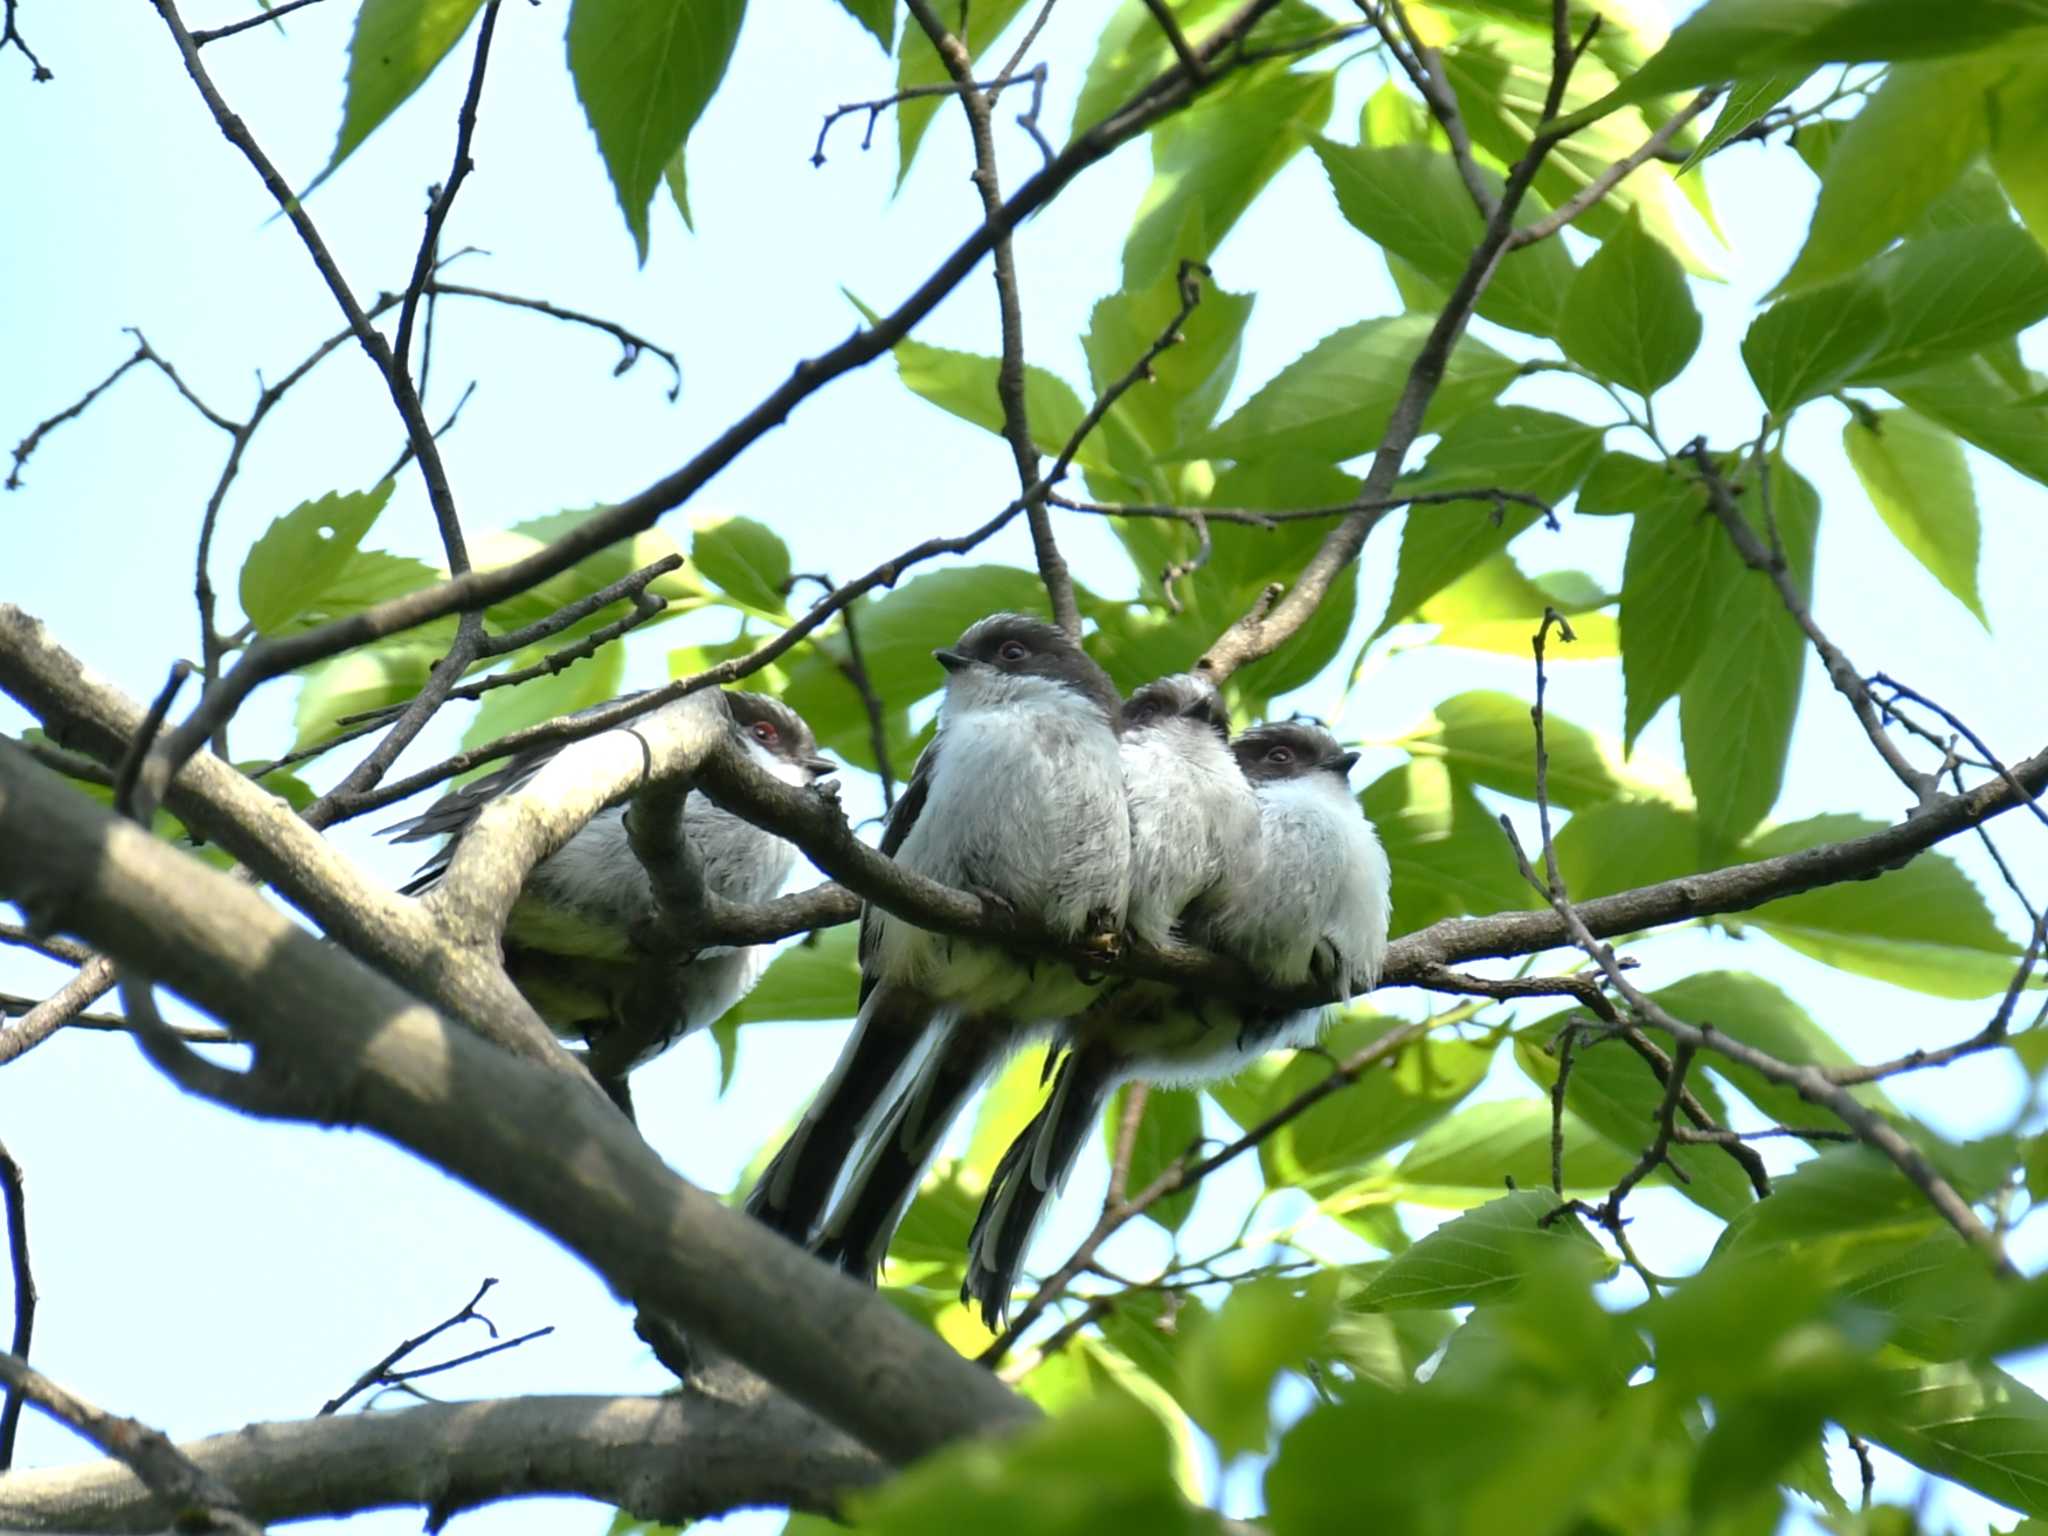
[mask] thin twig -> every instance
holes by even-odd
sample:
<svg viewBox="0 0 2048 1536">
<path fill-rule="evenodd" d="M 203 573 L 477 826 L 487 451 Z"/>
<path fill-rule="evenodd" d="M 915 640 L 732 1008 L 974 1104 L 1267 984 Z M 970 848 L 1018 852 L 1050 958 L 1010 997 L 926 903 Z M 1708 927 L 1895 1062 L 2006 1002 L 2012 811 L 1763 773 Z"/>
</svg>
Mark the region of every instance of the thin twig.
<svg viewBox="0 0 2048 1536">
<path fill-rule="evenodd" d="M 195 31 L 192 35 L 195 46 L 202 47 L 219 40 L 270 23 L 276 22 L 289 13 L 320 2 L 320 0 L 283 0 L 283 2 L 260 13 L 220 27 Z"/>
<path fill-rule="evenodd" d="M 1001 342 L 996 389 L 1003 422 L 1003 434 L 1011 448 L 1020 486 L 1028 492 L 1039 480 L 1039 455 L 1031 435 L 1026 397 L 1023 325 L 1013 240 L 1007 229 L 995 235 L 990 251 L 997 294 Z M 1003 204 L 992 123 L 992 97 L 974 85 L 971 54 L 938 17 L 930 0 L 904 0 L 959 89 L 958 95 L 969 124 L 976 166 L 972 179 L 981 200 L 985 222 L 992 226 L 1000 219 Z M 1058 547 L 1049 510 L 1041 497 L 1025 511 L 1036 561 L 1054 622 L 1071 638 L 1080 636 L 1081 620 L 1071 573 Z"/>
<path fill-rule="evenodd" d="M 1707 495 L 1709 509 L 1721 523 L 1738 555 L 1749 568 L 1767 576 L 1774 584 L 1787 611 L 1808 638 L 1835 689 L 1848 702 L 1874 748 L 1896 778 L 1914 795 L 1916 808 L 1923 809 L 1939 794 L 1938 777 L 1915 768 L 1887 732 L 1879 707 L 1859 671 L 1818 625 L 1798 575 L 1792 571 L 1770 522 L 1772 543 L 1768 548 L 1736 504 L 1736 493 L 1701 437 L 1680 448 L 1678 455 L 1691 463 Z M 1759 485 L 1767 486 L 1774 467 L 1767 459 L 1759 464 Z"/>
<path fill-rule="evenodd" d="M 551 1324 L 508 1340 L 499 1340 L 496 1326 L 486 1315 L 476 1310 L 484 1295 L 499 1282 L 494 1278 L 486 1278 L 471 1299 L 457 1312 L 417 1336 L 404 1340 L 359 1376 L 349 1387 L 323 1405 L 315 1417 L 331 1416 L 357 1396 L 376 1387 L 402 1386 L 413 1379 L 442 1372 L 516 1347 L 554 1332 Z M 394 1370 L 399 1361 L 444 1333 L 468 1321 L 482 1322 L 494 1344 L 430 1366 Z"/>
<path fill-rule="evenodd" d="M 1394 1027 L 1335 1066 L 1330 1074 L 1214 1153 L 1193 1162 L 1184 1157 L 1167 1166 L 1142 1192 L 1104 1211 L 1091 1232 L 978 1359 L 989 1366 L 1000 1360 L 1045 1310 L 1063 1295 L 1074 1279 L 1089 1268 L 1102 1244 L 1125 1224 L 1170 1195 L 1190 1187 L 1258 1145 L 1319 1102 L 1360 1079 L 1366 1071 L 1421 1037 L 1431 1026 L 1427 1023 L 1410 1023 Z"/>
<path fill-rule="evenodd" d="M 5 9 L 0 11 L 0 50 L 11 44 L 31 63 L 32 81 L 42 83 L 53 79 L 54 75 L 31 49 L 18 29 L 16 12 L 18 0 L 0 0 Z"/>
<path fill-rule="evenodd" d="M 684 465 L 636 494 L 607 508 L 532 555 L 504 567 L 467 574 L 292 635 L 268 638 L 255 644 L 206 694 L 192 716 L 167 736 L 161 749 L 166 780 L 262 682 L 346 650 L 453 613 L 473 610 L 538 584 L 590 553 L 647 528 L 664 513 L 682 505 L 811 394 L 887 351 L 946 297 L 1004 234 L 1059 194 L 1074 178 L 1191 100 L 1196 86 L 1177 64 L 1073 141 L 1004 203 L 999 218 L 982 221 L 891 314 L 818 355 L 801 361 L 787 378 Z M 769 662 L 828 615 L 815 612 L 756 652 L 707 671 L 666 697 L 734 680 Z M 1280 0 L 1248 0 L 1197 46 L 1213 79 L 1218 63 Z M 369 792 L 351 787 L 332 803 L 360 810 Z M 299 206 L 274 171 L 265 184 L 296 212 Z M 1044 491 L 1035 491 L 993 522 L 1000 525 Z M 215 91 L 208 96 L 218 121 L 230 117 Z M 153 0 L 172 19 L 172 0 Z M 189 70 L 199 67 L 187 48 Z"/>
<path fill-rule="evenodd" d="M 29 1356 L 38 1297 L 29 1256 L 24 1179 L 22 1170 L 5 1145 L 0 1142 L 0 1194 L 3 1198 L 8 1231 L 14 1318 L 10 1349 L 15 1358 L 25 1363 Z M 0 1473 L 13 1466 L 19 1421 L 26 1394 L 18 1385 L 10 1385 L 4 1409 L 0 1411 Z"/>
<path fill-rule="evenodd" d="M 1612 191 L 1624 178 L 1659 153 L 1721 94 L 1719 86 L 1701 91 L 1653 132 L 1636 150 L 1609 165 L 1587 185 L 1548 214 L 1516 230 L 1509 240 L 1509 249 L 1524 248 L 1556 234 Z"/>
</svg>

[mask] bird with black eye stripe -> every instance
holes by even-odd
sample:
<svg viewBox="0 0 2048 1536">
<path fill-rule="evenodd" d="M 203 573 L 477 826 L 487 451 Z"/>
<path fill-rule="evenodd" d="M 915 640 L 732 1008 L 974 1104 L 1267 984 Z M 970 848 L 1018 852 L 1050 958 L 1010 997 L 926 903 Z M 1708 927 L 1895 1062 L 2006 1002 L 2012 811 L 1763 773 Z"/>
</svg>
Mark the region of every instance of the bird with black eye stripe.
<svg viewBox="0 0 2048 1536">
<path fill-rule="evenodd" d="M 588 1068 L 622 1110 L 633 1113 L 626 1077 L 689 1033 L 713 1023 L 754 986 L 773 954 L 772 946 L 708 946 L 685 957 L 648 952 L 635 936 L 655 931 L 656 902 L 650 880 L 628 842 L 624 805 L 604 809 L 530 873 L 508 917 L 503 944 L 506 973 L 547 1024 L 560 1036 L 585 1043 Z M 691 791 L 681 807 L 681 830 L 700 862 L 707 891 L 736 904 L 760 902 L 778 893 L 795 865 L 795 846 Z M 403 894 L 421 895 L 440 881 L 459 842 L 488 803 L 525 785 L 562 747 L 552 744 L 516 755 L 499 768 L 444 796 L 418 816 L 387 829 L 400 842 L 446 836 L 448 841 L 423 863 Z M 758 693 L 726 691 L 732 730 L 753 761 L 789 785 L 807 785 L 835 770 L 801 716 L 777 699 Z"/>
<path fill-rule="evenodd" d="M 1180 918 L 1190 940 L 1242 960 L 1262 981 L 1279 988 L 1312 982 L 1331 997 L 1349 997 L 1376 983 L 1389 932 L 1389 866 L 1374 829 L 1349 789 L 1348 775 L 1358 758 L 1315 722 L 1298 719 L 1250 727 L 1231 743 L 1230 752 L 1256 806 L 1257 826 L 1249 848 L 1206 900 L 1184 908 Z M 1169 1087 L 1197 1086 L 1229 1077 L 1268 1051 L 1315 1045 L 1327 1010 L 1267 1007 L 1147 982 L 1127 982 L 1060 1027 L 1054 1049 L 1065 1049 L 1048 1101 L 998 1161 L 971 1234 L 962 1300 L 978 1306 L 989 1329 L 1000 1329 L 1032 1237 L 1120 1085 L 1134 1081 Z M 1152 819 L 1153 836 L 1184 839 L 1187 833 L 1164 816 Z"/>
<path fill-rule="evenodd" d="M 1059 939 L 1113 947 L 1124 925 L 1130 885 L 1130 825 L 1115 727 L 1122 701 L 1112 681 L 1072 637 L 1040 619 L 1006 612 L 979 621 L 933 657 L 947 674 L 937 730 L 889 818 L 879 847 L 907 869 L 990 900 Z M 775 1229 L 860 1274 L 876 1235 L 884 1245 L 932 1153 L 962 1106 L 1003 1061 L 1041 1029 L 1085 1004 L 1103 982 L 1068 965 L 996 944 L 934 935 L 870 905 L 860 920 L 861 1000 L 852 1035 L 809 1109 L 756 1183 L 746 1209 Z"/>
</svg>

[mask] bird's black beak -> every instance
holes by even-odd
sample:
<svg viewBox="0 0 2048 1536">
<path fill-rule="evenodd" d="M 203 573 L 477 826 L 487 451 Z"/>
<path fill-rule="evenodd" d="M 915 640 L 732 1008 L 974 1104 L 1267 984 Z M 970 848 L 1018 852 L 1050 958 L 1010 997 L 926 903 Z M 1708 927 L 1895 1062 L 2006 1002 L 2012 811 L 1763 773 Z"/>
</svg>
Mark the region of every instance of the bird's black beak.
<svg viewBox="0 0 2048 1536">
<path fill-rule="evenodd" d="M 831 759 L 821 756 L 813 756 L 800 759 L 801 763 L 815 778 L 830 775 L 837 771 L 837 764 Z"/>
<path fill-rule="evenodd" d="M 970 658 L 954 650 L 940 648 L 933 651 L 933 658 L 949 673 L 955 673 L 971 665 Z"/>
<path fill-rule="evenodd" d="M 1322 760 L 1318 766 L 1336 775 L 1341 779 L 1348 778 L 1349 773 L 1359 760 L 1361 754 L 1355 751 L 1347 751 L 1331 755 Z"/>
</svg>

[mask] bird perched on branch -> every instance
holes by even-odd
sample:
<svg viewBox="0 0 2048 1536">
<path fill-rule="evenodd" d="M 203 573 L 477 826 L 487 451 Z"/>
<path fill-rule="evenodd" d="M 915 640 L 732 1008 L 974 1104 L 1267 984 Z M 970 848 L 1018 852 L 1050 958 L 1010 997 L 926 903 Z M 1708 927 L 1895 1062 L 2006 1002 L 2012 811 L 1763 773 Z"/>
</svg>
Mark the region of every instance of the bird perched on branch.
<svg viewBox="0 0 2048 1536">
<path fill-rule="evenodd" d="M 1130 882 L 1130 830 L 1114 726 L 1122 702 L 1112 681 L 1072 638 L 1043 620 L 999 613 L 970 626 L 954 647 L 933 653 L 948 675 L 937 728 L 884 832 L 880 849 L 912 872 L 983 896 L 1058 939 L 1112 945 L 1124 922 Z M 893 1228 L 896 1214 L 958 1109 L 1000 1061 L 1040 1025 L 1080 1008 L 1101 984 L 1067 966 L 993 944 L 928 933 L 870 906 L 860 926 L 861 1002 L 852 1035 L 812 1105 L 756 1183 L 747 1210 L 785 1235 L 846 1263 L 852 1256 L 842 1234 L 818 1229 L 843 1173 L 851 1164 L 854 1179 L 839 1207 L 853 1229 Z M 854 1149 L 882 1121 L 858 1160 Z"/>
<path fill-rule="evenodd" d="M 1145 684 L 1123 705 L 1118 725 L 1118 761 L 1131 830 L 1131 876 L 1126 931 L 1152 948 L 1166 943 L 1185 912 L 1207 912 L 1225 899 L 1232 881 L 1245 875 L 1258 850 L 1259 813 L 1254 794 L 1227 748 L 1229 714 L 1208 680 L 1184 674 Z M 914 1098 L 923 1078 L 895 1102 L 884 1130 L 871 1139 L 870 1161 L 857 1171 L 844 1198 L 826 1222 L 821 1251 L 855 1276 L 873 1279 L 944 1125 Z"/>
<path fill-rule="evenodd" d="M 711 1024 L 753 987 L 771 956 L 770 946 L 709 946 L 685 956 L 650 952 L 643 940 L 654 931 L 657 904 L 652 885 L 628 841 L 625 805 L 601 810 L 564 845 L 532 869 L 511 911 L 504 935 L 504 966 L 516 986 L 557 1034 L 584 1041 L 592 1074 L 630 1116 L 626 1076 L 695 1029 Z M 736 903 L 757 903 L 779 892 L 795 863 L 794 845 L 691 791 L 681 805 L 682 828 L 711 894 Z M 444 796 L 419 815 L 385 830 L 401 842 L 448 837 L 402 890 L 415 897 L 433 888 L 446 872 L 457 844 L 489 802 L 523 787 L 564 745 L 552 744 L 515 755 L 501 767 Z M 755 692 L 725 692 L 735 738 L 755 761 L 783 782 L 804 786 L 835 770 L 802 717 L 778 700 Z"/>
<path fill-rule="evenodd" d="M 1230 750 L 1258 806 L 1256 852 L 1240 877 L 1226 881 L 1216 899 L 1189 912 L 1189 937 L 1244 962 L 1261 980 L 1278 988 L 1312 982 L 1333 997 L 1348 997 L 1375 984 L 1387 948 L 1390 870 L 1376 833 L 1347 787 L 1356 757 L 1316 724 L 1292 720 L 1254 727 L 1239 736 Z M 987 1327 L 1000 1328 L 1031 1236 L 1051 1198 L 1061 1188 L 1116 1088 L 1129 1080 L 1178 1087 L 1220 1080 L 1270 1050 L 1315 1044 L 1326 1010 L 1248 1007 L 1230 998 L 1194 996 L 1156 983 L 1130 982 L 1062 1027 L 1058 1043 L 1067 1048 L 1051 1097 L 998 1162 L 972 1232 L 962 1300 L 979 1305 Z M 1155 821 L 1155 834 L 1170 832 L 1169 821 Z"/>
</svg>

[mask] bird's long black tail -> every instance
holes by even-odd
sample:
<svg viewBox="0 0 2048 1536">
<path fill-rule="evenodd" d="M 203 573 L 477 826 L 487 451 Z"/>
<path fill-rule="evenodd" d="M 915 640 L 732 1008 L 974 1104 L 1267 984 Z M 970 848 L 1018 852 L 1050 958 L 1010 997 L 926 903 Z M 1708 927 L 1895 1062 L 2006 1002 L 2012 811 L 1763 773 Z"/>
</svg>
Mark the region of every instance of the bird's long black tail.
<svg viewBox="0 0 2048 1536">
<path fill-rule="evenodd" d="M 967 1270 L 961 1292 L 963 1302 L 978 1305 L 984 1322 L 993 1332 L 1001 1329 L 1029 1244 L 1051 1200 L 1064 1185 L 1122 1074 L 1121 1064 L 1112 1054 L 1084 1049 L 1071 1053 L 1060 1067 L 1051 1097 L 1006 1150 L 994 1173 L 969 1239 Z"/>
<path fill-rule="evenodd" d="M 1006 1053 L 1010 1032 L 1003 1022 L 969 1016 L 952 1025 L 891 1107 L 828 1221 L 815 1251 L 853 1277 L 873 1284 L 889 1245 L 922 1180 L 925 1169 L 962 1108 Z"/>
<path fill-rule="evenodd" d="M 794 1131 L 763 1172 L 746 1202 L 747 1212 L 795 1242 L 806 1243 L 818 1225 L 861 1134 L 875 1120 L 899 1075 L 917 1050 L 935 1011 L 932 1000 L 913 990 L 884 984 L 876 987 L 864 1001 L 854 1029 L 831 1073 Z"/>
</svg>

